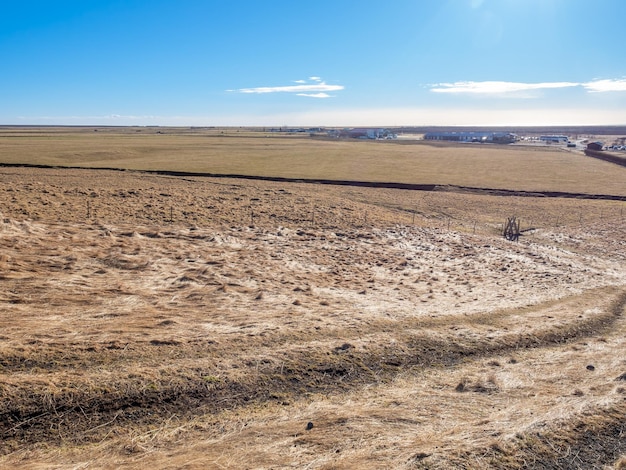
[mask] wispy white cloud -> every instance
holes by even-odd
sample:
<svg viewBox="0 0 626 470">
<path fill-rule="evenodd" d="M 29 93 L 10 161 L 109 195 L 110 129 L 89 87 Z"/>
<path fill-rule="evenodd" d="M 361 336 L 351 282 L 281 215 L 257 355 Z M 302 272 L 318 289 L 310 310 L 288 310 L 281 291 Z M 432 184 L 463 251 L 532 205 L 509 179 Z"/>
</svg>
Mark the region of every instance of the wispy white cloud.
<svg viewBox="0 0 626 470">
<path fill-rule="evenodd" d="M 496 94 L 511 93 L 543 89 L 549 89 L 573 87 L 579 86 L 579 83 L 569 82 L 554 82 L 532 83 L 497 81 L 485 81 L 481 82 L 467 81 L 462 82 L 446 83 L 435 84 L 430 90 L 437 93 L 461 93 L 484 94 Z"/>
<path fill-rule="evenodd" d="M 576 87 L 581 87 L 590 92 L 626 91 L 626 79 L 601 79 L 583 83 L 579 82 L 549 82 L 531 83 L 499 81 L 464 81 L 449 83 L 440 83 L 431 86 L 431 91 L 437 93 L 491 94 L 512 94 L 537 90 L 569 88 Z"/>
<path fill-rule="evenodd" d="M 247 94 L 287 93 L 294 93 L 298 96 L 303 96 L 319 98 L 328 98 L 332 96 L 326 92 L 338 91 L 343 90 L 345 87 L 341 85 L 331 85 L 326 83 L 319 77 L 309 77 L 308 81 L 306 80 L 294 80 L 297 85 L 261 87 L 243 88 L 235 90 L 226 90 Z"/>
<path fill-rule="evenodd" d="M 621 79 L 602 79 L 596 80 L 582 84 L 582 86 L 590 92 L 601 92 L 622 91 L 626 91 L 626 77 Z"/>
<path fill-rule="evenodd" d="M 311 97 L 314 98 L 329 98 L 333 96 L 323 92 L 319 92 L 321 93 L 297 93 L 297 96 Z"/>
</svg>

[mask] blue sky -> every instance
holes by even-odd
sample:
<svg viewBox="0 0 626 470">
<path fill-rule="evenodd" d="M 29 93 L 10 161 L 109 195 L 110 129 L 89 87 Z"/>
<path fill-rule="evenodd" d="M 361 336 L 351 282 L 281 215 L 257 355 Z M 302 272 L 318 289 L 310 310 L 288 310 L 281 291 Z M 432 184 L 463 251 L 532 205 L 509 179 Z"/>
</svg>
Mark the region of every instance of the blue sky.
<svg viewBox="0 0 626 470">
<path fill-rule="evenodd" d="M 0 20 L 0 124 L 32 124 L 248 126 L 545 125 L 626 124 L 626 3 L 622 0 L 381 0 L 255 1 L 227 0 L 114 0 L 34 1 L 4 3 Z"/>
</svg>

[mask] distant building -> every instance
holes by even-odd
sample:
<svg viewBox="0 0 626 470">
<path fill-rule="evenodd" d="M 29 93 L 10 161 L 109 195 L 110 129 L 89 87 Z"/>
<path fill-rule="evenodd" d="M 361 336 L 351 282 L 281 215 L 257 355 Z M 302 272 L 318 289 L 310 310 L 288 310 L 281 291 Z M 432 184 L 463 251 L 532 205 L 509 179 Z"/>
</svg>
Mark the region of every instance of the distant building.
<svg viewBox="0 0 626 470">
<path fill-rule="evenodd" d="M 567 136 L 559 135 L 543 135 L 538 138 L 542 141 L 552 143 L 566 143 L 570 140 Z"/>
<path fill-rule="evenodd" d="M 603 149 L 603 143 L 601 142 L 591 142 L 587 144 L 587 149 L 589 150 L 602 151 Z"/>
<path fill-rule="evenodd" d="M 364 139 L 394 139 L 398 137 L 390 131 L 386 129 L 378 128 L 353 128 L 351 129 L 347 129 L 340 131 L 338 136 L 344 137 Z M 333 136 L 337 136 L 337 132 L 333 132 Z M 331 133 L 329 131 L 329 136 Z"/>
<path fill-rule="evenodd" d="M 470 142 L 487 143 L 514 143 L 517 139 L 517 135 L 512 133 L 487 131 L 488 132 L 477 132 L 449 131 L 443 132 L 429 132 L 424 135 L 424 140 L 439 141 Z"/>
</svg>

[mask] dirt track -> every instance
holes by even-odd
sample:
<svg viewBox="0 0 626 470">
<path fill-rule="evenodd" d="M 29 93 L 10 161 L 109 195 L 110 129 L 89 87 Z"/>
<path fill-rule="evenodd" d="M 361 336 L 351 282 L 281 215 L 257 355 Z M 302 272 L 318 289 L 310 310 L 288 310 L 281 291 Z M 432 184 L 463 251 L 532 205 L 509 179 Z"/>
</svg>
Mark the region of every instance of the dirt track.
<svg viewBox="0 0 626 470">
<path fill-rule="evenodd" d="M 625 372 L 626 236 L 617 219 L 620 207 L 613 201 L 556 201 L 545 198 L 497 198 L 468 194 L 430 194 L 425 200 L 408 191 L 366 188 L 318 188 L 290 183 L 197 179 L 87 171 L 5 168 L 3 172 L 0 272 L 1 425 L 4 455 L 0 463 L 28 468 L 59 464 L 59 468 L 141 466 L 203 468 L 365 468 L 521 467 L 532 460 L 537 468 L 595 468 L 615 464 L 626 451 L 623 422 L 626 395 Z M 512 205 L 533 217 L 533 227 L 516 244 L 499 237 L 497 223 Z"/>
</svg>

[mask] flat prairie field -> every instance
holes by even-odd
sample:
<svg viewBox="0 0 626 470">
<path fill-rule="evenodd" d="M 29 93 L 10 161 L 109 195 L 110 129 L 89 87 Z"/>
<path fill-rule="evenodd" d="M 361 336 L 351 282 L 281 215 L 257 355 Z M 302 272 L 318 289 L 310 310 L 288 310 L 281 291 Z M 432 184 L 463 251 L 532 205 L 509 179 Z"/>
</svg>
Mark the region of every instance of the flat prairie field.
<svg viewBox="0 0 626 470">
<path fill-rule="evenodd" d="M 324 140 L 228 129 L 194 130 L 154 129 L 10 129 L 0 132 L 0 468 L 113 469 L 123 468 L 188 469 L 452 469 L 626 469 L 626 169 L 572 152 L 516 147 Z M 442 185 L 431 191 L 204 176 L 199 174 L 230 175 Z M 503 226 L 513 217 L 520 223 L 517 242 L 502 237 Z M 463 188 L 514 190 L 520 193 L 474 191 Z M 145 170 L 195 173 L 176 175 Z M 563 191 L 568 197 L 546 196 Z"/>
<path fill-rule="evenodd" d="M 325 139 L 257 132 L 238 132 L 232 129 L 193 132 L 174 129 L 107 129 L 95 132 L 91 129 L 78 131 L 70 129 L 19 132 L 14 129 L 0 129 L 0 163 L 23 163 L 91 168 L 120 168 L 138 170 L 157 170 L 273 177 L 429 184 L 532 191 L 553 191 L 598 194 L 626 195 L 626 176 L 612 164 L 587 157 L 582 153 L 547 147 L 506 145 L 432 143 L 419 142 Z"/>
</svg>

